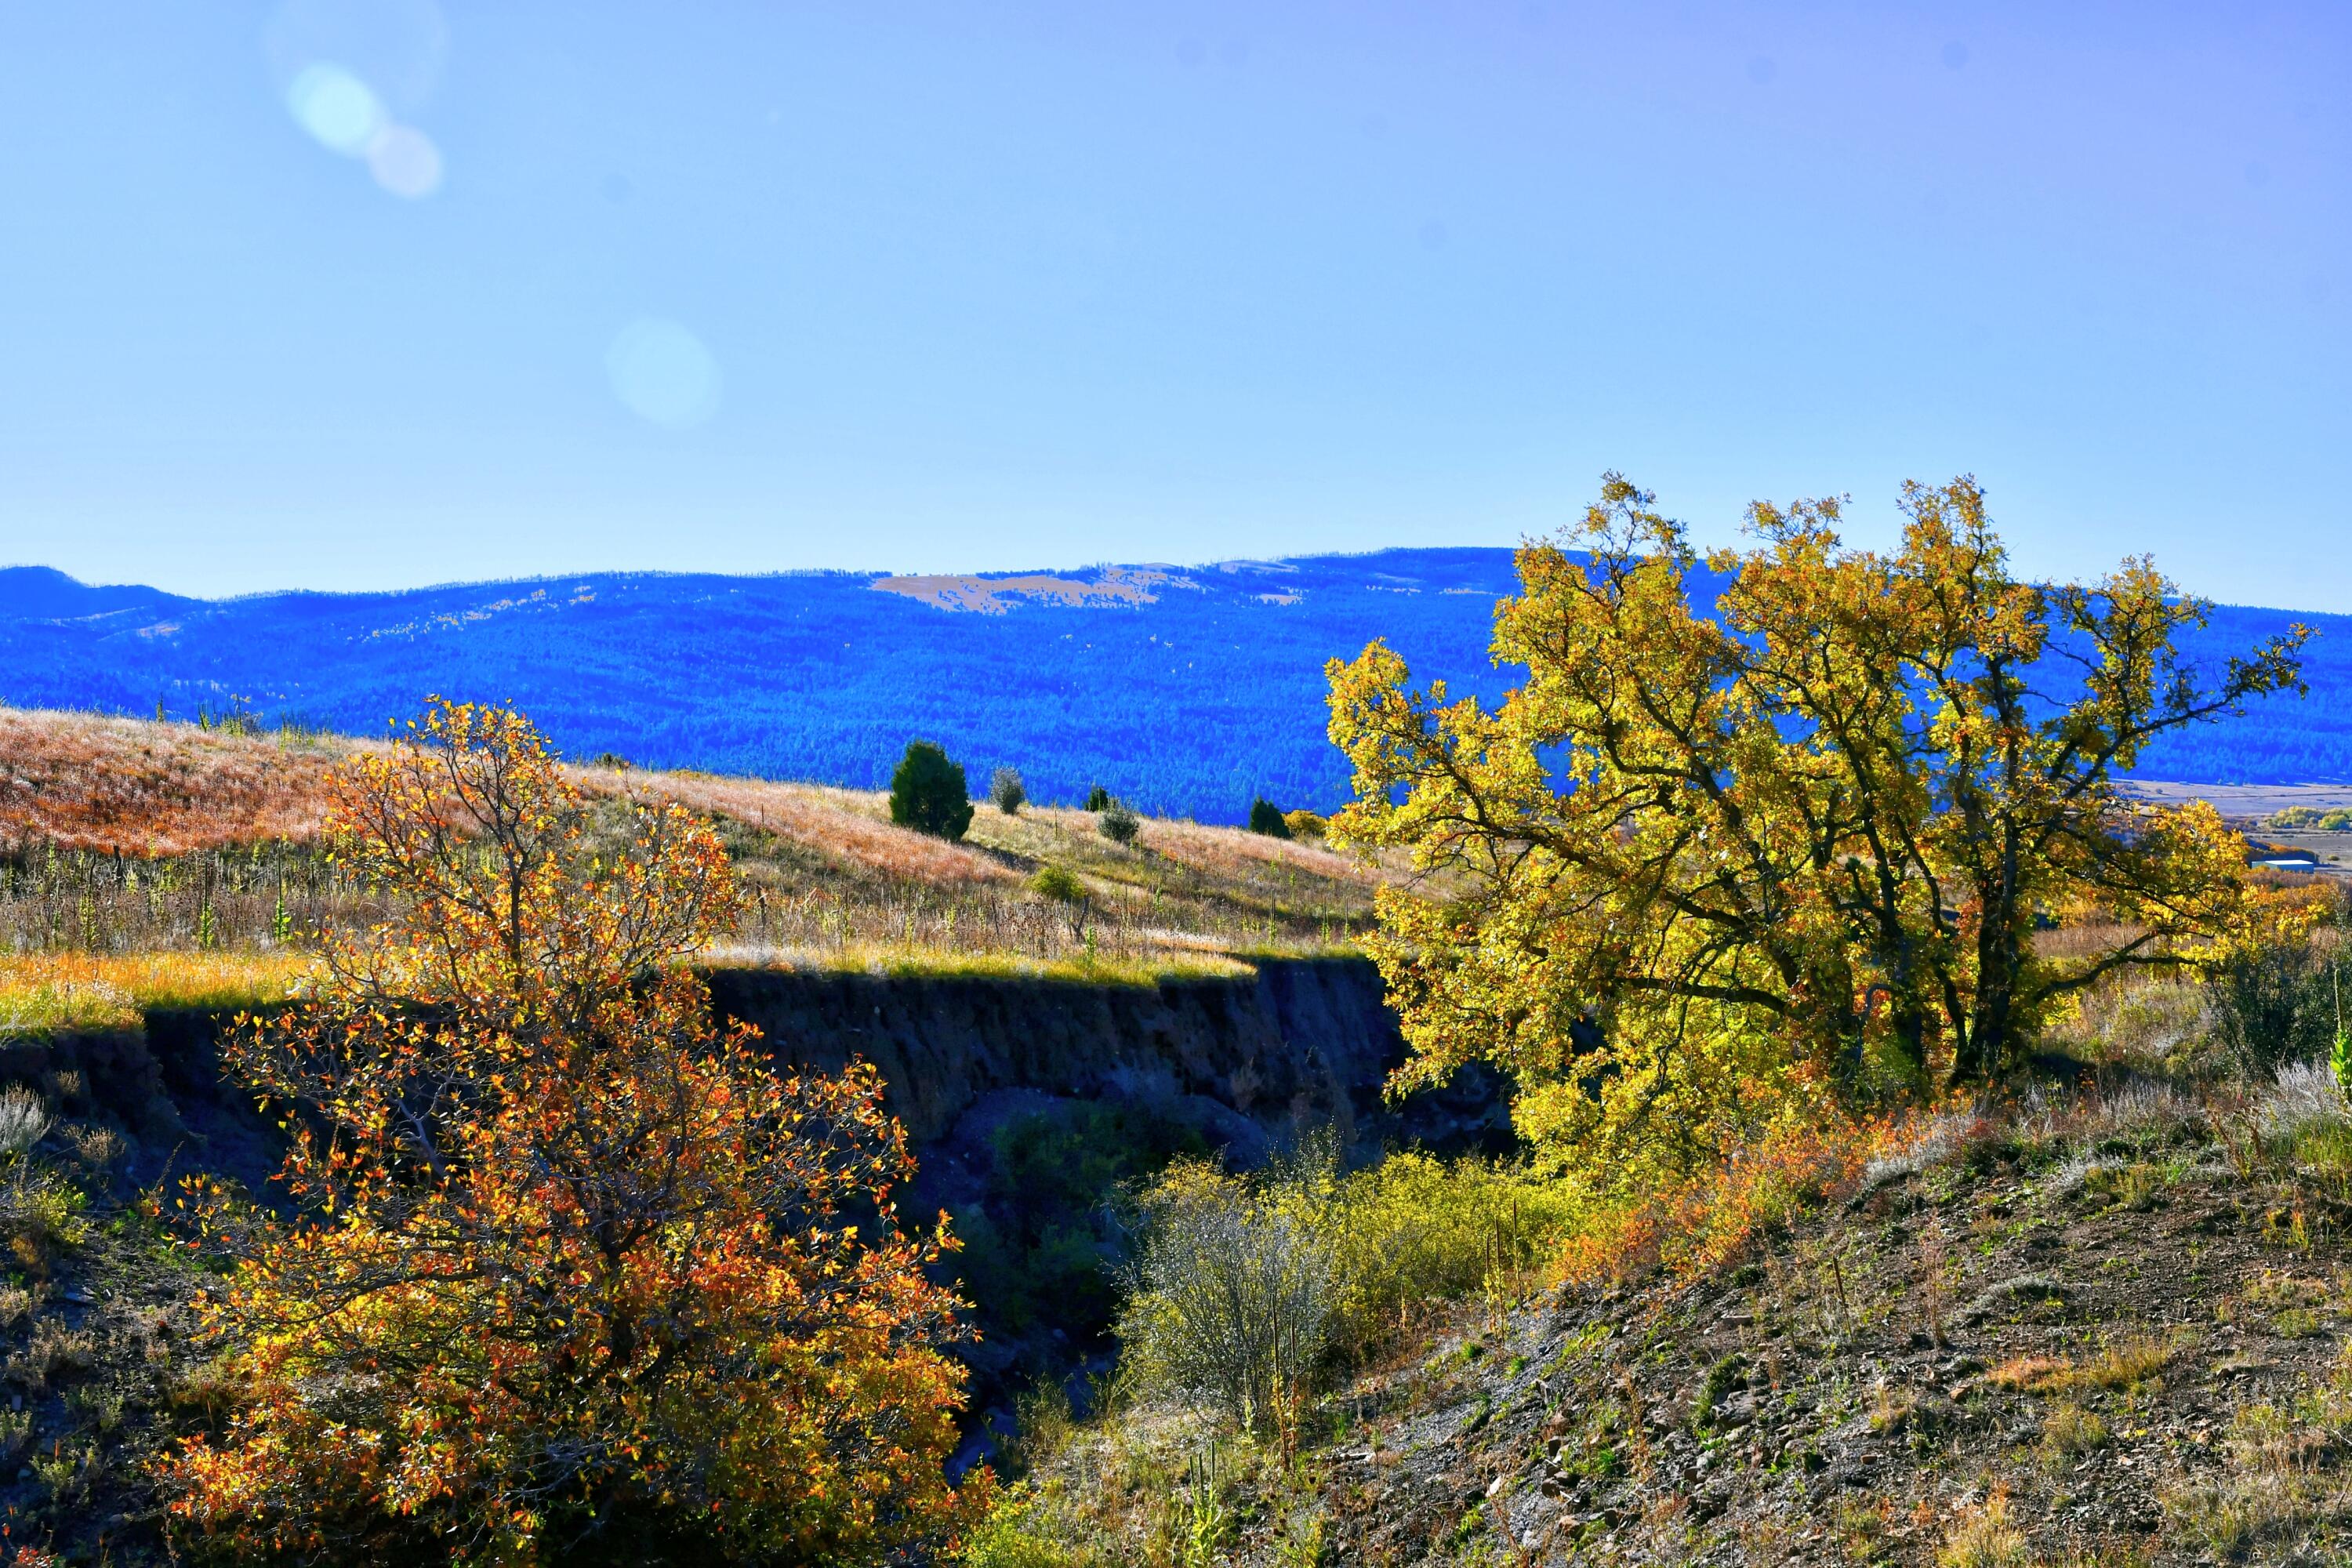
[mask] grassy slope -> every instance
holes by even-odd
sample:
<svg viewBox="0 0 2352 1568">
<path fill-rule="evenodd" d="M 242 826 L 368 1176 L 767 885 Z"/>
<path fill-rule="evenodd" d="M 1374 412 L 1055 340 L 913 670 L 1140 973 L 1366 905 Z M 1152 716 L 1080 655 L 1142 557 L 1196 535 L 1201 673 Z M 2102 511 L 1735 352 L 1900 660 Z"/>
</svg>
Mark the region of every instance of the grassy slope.
<svg viewBox="0 0 2352 1568">
<path fill-rule="evenodd" d="M 965 842 L 951 844 L 891 825 L 881 794 L 709 774 L 577 768 L 572 776 L 592 794 L 668 799 L 711 816 L 734 853 L 747 894 L 746 921 L 729 956 L 736 961 L 975 970 L 1091 968 L 1119 975 L 1219 967 L 1216 953 L 1328 949 L 1362 927 L 1385 871 L 1314 847 L 1185 822 L 1146 818 L 1135 845 L 1112 844 L 1086 812 L 1035 808 L 1010 817 L 982 805 Z M 79 946 L 107 952 L 187 949 L 199 945 L 198 914 L 211 909 L 216 946 L 268 952 L 275 929 L 362 917 L 361 891 L 342 885 L 318 855 L 328 772 L 364 743 L 334 737 L 239 733 L 83 714 L 0 710 L 0 847 L 16 859 L 0 897 L 0 950 Z M 1072 869 L 1089 889 L 1089 906 L 1080 921 L 1026 889 L 1026 878 L 1048 862 Z"/>
</svg>

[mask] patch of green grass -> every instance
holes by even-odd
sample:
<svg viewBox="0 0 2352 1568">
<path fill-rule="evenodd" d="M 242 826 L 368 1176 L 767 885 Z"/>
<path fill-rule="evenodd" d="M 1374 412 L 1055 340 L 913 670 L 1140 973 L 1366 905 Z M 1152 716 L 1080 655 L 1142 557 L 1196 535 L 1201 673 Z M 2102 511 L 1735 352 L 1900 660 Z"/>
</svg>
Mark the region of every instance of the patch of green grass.
<svg viewBox="0 0 2352 1568">
<path fill-rule="evenodd" d="M 2053 1407 L 2042 1420 L 2042 1449 L 2045 1461 L 2053 1463 L 2066 1461 L 2107 1445 L 2113 1436 L 2106 1422 L 2095 1412 L 2069 1401 Z"/>
</svg>

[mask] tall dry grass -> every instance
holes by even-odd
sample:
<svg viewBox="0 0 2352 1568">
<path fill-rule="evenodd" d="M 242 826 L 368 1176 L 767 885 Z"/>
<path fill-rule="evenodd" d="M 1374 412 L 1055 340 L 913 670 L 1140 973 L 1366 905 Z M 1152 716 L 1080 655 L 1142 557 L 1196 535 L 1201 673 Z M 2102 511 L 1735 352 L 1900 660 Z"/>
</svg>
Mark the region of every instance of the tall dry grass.
<svg viewBox="0 0 2352 1568">
<path fill-rule="evenodd" d="M 1181 967 L 1205 952 L 1323 950 L 1342 944 L 1370 922 L 1373 890 L 1394 872 L 1312 846 L 1187 822 L 1147 820 L 1136 844 L 1109 843 L 1091 813 L 1053 808 L 979 816 L 969 842 L 950 843 L 891 825 L 883 794 L 755 779 L 575 766 L 569 774 L 592 795 L 668 800 L 717 818 L 736 858 L 746 910 L 733 946 L 802 962 L 870 964 L 875 954 L 990 956 L 1024 963 Z M 0 952 L 274 952 L 300 947 L 306 933 L 372 921 L 383 910 L 328 860 L 320 839 L 331 769 L 367 742 L 248 733 L 85 714 L 0 710 Z M 1072 872 L 1087 890 L 1082 908 L 1049 902 L 1024 885 L 1045 864 Z"/>
<path fill-rule="evenodd" d="M 323 824 L 324 775 L 357 744 L 347 741 L 300 741 L 79 713 L 0 709 L 0 852 L 22 854 L 37 847 L 137 857 L 177 856 L 268 840 L 307 842 L 317 837 Z"/>
<path fill-rule="evenodd" d="M 574 782 L 598 793 L 632 795 L 673 802 L 699 812 L 722 816 L 877 877 L 942 887 L 1016 881 L 1019 873 L 977 848 L 928 836 L 888 822 L 886 798 L 877 794 L 820 785 L 683 773 L 621 773 L 599 769 L 573 770 Z"/>
</svg>

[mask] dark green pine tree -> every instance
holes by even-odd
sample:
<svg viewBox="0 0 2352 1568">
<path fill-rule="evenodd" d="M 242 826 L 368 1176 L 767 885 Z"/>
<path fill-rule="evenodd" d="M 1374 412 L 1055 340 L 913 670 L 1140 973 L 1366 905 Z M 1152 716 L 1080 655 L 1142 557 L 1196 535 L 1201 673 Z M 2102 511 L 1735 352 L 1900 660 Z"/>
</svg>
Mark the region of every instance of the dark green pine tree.
<svg viewBox="0 0 2352 1568">
<path fill-rule="evenodd" d="M 939 743 L 919 740 L 910 742 L 893 776 L 890 792 L 890 812 L 892 822 L 951 840 L 961 839 L 973 816 L 963 766 L 950 760 Z"/>
<path fill-rule="evenodd" d="M 1253 801 L 1248 818 L 1248 826 L 1252 832 L 1281 838 L 1292 837 L 1291 831 L 1280 808 L 1265 798 L 1260 797 Z"/>
</svg>

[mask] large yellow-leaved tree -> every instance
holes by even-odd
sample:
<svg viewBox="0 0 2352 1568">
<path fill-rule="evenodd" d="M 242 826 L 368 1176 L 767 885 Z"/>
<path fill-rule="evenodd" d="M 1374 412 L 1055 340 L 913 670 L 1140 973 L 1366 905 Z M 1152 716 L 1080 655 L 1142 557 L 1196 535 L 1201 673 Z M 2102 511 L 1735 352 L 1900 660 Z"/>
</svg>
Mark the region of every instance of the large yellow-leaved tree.
<svg viewBox="0 0 2352 1568">
<path fill-rule="evenodd" d="M 513 711 L 437 702 L 404 739 L 352 761 L 335 781 L 333 852 L 386 900 L 382 924 L 327 939 L 316 992 L 277 1017 L 245 1021 L 226 1051 L 230 1069 L 287 1117 L 293 1142 L 280 1178 L 291 1217 L 199 1195 L 198 1206 L 241 1261 L 204 1309 L 242 1394 L 218 1431 L 189 1441 L 171 1467 L 183 1535 L 234 1554 L 341 1563 L 740 1561 L 782 1564 L 866 1561 L 951 1522 L 960 1500 L 943 1475 L 963 1375 L 941 1352 L 958 1303 L 925 1276 L 945 1237 L 901 1229 L 889 1199 L 911 1163 L 872 1072 L 780 1079 L 746 1027 L 716 1028 L 706 986 L 678 961 L 733 926 L 735 897 L 726 857 L 707 825 L 677 807 L 591 801 L 567 782 L 540 736 Z"/>
<path fill-rule="evenodd" d="M 1356 798 L 1331 824 L 1343 843 L 1409 847 L 1424 883 L 1382 895 L 1373 950 L 1403 1015 L 1420 1079 L 1483 1058 L 1517 1073 L 1526 1129 L 1594 1163 L 1659 1154 L 1685 1165 L 1722 1153 L 1746 1126 L 1837 1091 L 1866 1067 L 1917 1081 L 1984 1082 L 2014 1062 L 2064 999 L 2120 967 L 2193 963 L 2245 916 L 2243 847 L 2205 805 L 2158 809 L 2119 786 L 2151 741 L 2299 684 L 2300 628 L 2201 673 L 2184 665 L 2176 640 L 2208 613 L 2140 559 L 2095 584 L 2037 585 L 2013 576 L 1974 480 L 1905 488 L 1902 545 L 1884 554 L 1843 544 L 1836 500 L 1750 508 L 1751 547 L 1701 556 L 1648 495 L 1613 474 L 1578 529 L 1517 553 L 1521 592 L 1496 606 L 1492 658 L 1527 672 L 1498 707 L 1413 687 L 1404 661 L 1382 642 L 1330 667 L 1330 736 L 1352 759 Z M 2063 945 L 2036 940 L 2060 920 L 2083 927 Z"/>
</svg>

